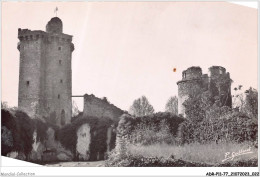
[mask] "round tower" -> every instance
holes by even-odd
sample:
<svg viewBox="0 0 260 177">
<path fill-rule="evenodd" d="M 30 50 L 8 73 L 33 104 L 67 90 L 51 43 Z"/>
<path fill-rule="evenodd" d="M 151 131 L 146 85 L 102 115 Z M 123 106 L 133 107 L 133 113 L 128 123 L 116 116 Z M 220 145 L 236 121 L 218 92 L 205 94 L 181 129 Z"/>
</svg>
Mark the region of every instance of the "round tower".
<svg viewBox="0 0 260 177">
<path fill-rule="evenodd" d="M 183 104 L 189 97 L 190 96 L 198 94 L 202 89 L 202 71 L 200 67 L 191 67 L 186 70 L 182 72 L 182 80 L 177 82 L 178 88 L 178 114 L 183 114 L 181 115 L 185 116 L 185 108 Z"/>
</svg>

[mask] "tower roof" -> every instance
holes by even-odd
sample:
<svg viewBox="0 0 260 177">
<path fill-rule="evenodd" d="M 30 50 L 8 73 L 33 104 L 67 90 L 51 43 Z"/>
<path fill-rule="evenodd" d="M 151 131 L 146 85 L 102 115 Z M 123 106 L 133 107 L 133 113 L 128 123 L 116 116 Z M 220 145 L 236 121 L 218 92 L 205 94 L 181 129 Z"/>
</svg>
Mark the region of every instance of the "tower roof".
<svg viewBox="0 0 260 177">
<path fill-rule="evenodd" d="M 46 32 L 53 33 L 62 33 L 63 29 L 63 25 L 61 19 L 57 17 L 54 17 L 47 23 L 46 28 Z"/>
</svg>

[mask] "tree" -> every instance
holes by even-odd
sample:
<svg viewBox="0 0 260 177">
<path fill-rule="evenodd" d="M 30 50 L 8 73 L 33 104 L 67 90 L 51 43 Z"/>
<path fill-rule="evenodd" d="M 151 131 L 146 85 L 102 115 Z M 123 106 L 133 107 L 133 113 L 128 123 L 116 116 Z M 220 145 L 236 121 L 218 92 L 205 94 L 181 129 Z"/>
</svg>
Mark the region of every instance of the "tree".
<svg viewBox="0 0 260 177">
<path fill-rule="evenodd" d="M 8 105 L 8 102 L 4 101 L 2 102 L 1 103 L 1 109 L 6 109 L 11 111 L 15 111 L 19 110 L 18 107 L 16 107 L 12 106 L 12 107 Z"/>
<path fill-rule="evenodd" d="M 8 104 L 5 100 L 4 102 L 1 102 L 1 108 L 4 109 L 8 109 Z"/>
<path fill-rule="evenodd" d="M 258 111 L 258 93 L 256 89 L 250 87 L 248 90 L 243 90 L 241 85 L 238 85 L 240 86 L 234 88 L 235 92 L 235 93 L 233 96 L 233 108 L 235 108 L 239 109 L 239 111 L 243 112 L 249 116 L 251 118 L 257 119 Z"/>
<path fill-rule="evenodd" d="M 77 116 L 80 112 L 77 105 L 75 101 L 73 99 L 72 104 L 72 117 L 73 117 Z"/>
<path fill-rule="evenodd" d="M 141 96 L 143 97 L 136 99 L 138 100 L 134 100 L 133 105 L 131 106 L 129 111 L 130 113 L 131 114 L 138 117 L 140 116 L 144 116 L 149 115 L 154 113 L 154 109 L 152 105 L 151 105 L 148 100 L 145 96 Z"/>
<path fill-rule="evenodd" d="M 232 95 L 232 107 L 241 111 L 242 111 L 243 108 L 244 110 L 245 100 L 245 95 L 244 91 L 245 92 L 242 88 L 243 87 L 242 85 L 238 85 L 238 86 L 234 88 L 234 95 Z"/>
<path fill-rule="evenodd" d="M 166 112 L 170 112 L 176 115 L 178 114 L 178 98 L 175 96 L 172 97 L 171 96 L 166 104 L 165 109 Z"/>
</svg>

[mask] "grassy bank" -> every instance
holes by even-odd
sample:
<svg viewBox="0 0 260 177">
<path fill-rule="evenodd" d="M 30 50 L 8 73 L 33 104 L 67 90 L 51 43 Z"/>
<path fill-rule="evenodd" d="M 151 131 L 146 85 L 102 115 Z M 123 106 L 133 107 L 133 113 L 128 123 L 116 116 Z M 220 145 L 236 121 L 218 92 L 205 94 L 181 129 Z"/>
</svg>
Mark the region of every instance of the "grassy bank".
<svg viewBox="0 0 260 177">
<path fill-rule="evenodd" d="M 246 161 L 254 159 L 257 159 L 257 149 L 248 142 L 242 143 L 217 143 L 214 142 L 206 144 L 201 144 L 197 143 L 187 144 L 183 146 L 177 146 L 165 144 L 155 144 L 146 146 L 136 145 L 129 145 L 127 149 L 128 153 L 134 156 L 141 156 L 145 158 L 168 158 L 172 156 L 176 159 L 181 159 L 188 162 L 205 163 L 210 165 L 214 165 L 222 163 L 225 158 L 225 154 L 229 152 L 232 154 L 233 152 L 238 153 L 239 151 L 246 150 L 250 147 L 250 153 L 237 156 L 232 159 L 226 160 L 225 163 L 230 162 L 242 161 Z"/>
</svg>

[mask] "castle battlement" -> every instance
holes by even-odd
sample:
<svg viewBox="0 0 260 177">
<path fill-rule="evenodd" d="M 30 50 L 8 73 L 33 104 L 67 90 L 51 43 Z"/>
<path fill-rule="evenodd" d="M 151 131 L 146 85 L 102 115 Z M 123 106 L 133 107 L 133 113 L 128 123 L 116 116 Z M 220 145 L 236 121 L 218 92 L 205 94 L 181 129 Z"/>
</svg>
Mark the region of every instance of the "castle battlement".
<svg viewBox="0 0 260 177">
<path fill-rule="evenodd" d="M 182 79 L 189 79 L 200 78 L 202 74 L 202 69 L 199 67 L 194 67 L 195 66 L 188 68 L 189 69 L 183 71 L 182 74 Z"/>
<path fill-rule="evenodd" d="M 21 41 L 32 40 L 36 40 L 40 38 L 43 38 L 48 40 L 49 41 L 53 41 L 55 40 L 61 42 L 72 42 L 72 35 L 69 35 L 61 33 L 49 33 L 44 31 L 38 30 L 32 30 L 34 31 L 27 29 L 23 29 L 19 28 L 18 31 L 18 39 Z"/>
<path fill-rule="evenodd" d="M 20 41 L 29 40 L 34 40 L 40 38 L 44 38 L 44 37 L 46 34 L 46 32 L 38 30 L 36 31 L 32 31 L 28 29 L 23 29 L 19 28 L 18 31 L 18 38 Z"/>
<path fill-rule="evenodd" d="M 214 76 L 219 77 L 217 76 L 224 74 L 222 75 L 226 74 L 226 69 L 224 67 L 220 66 L 213 66 L 208 69 L 209 71 L 209 76 L 212 77 L 216 77 Z"/>
</svg>

